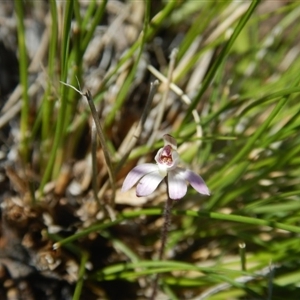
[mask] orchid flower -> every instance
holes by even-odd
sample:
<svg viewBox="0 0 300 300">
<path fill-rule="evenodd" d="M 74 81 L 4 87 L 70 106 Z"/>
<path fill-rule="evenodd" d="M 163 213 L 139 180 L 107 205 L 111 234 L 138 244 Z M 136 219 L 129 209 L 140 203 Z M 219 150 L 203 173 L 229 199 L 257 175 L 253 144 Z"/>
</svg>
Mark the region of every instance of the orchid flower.
<svg viewBox="0 0 300 300">
<path fill-rule="evenodd" d="M 147 196 L 154 192 L 163 179 L 167 177 L 168 192 L 170 199 L 177 200 L 185 196 L 187 189 L 187 182 L 189 182 L 196 191 L 202 194 L 209 195 L 209 191 L 207 186 L 204 181 L 199 175 L 192 171 L 178 166 L 180 159 L 177 150 L 177 145 L 176 140 L 171 136 L 166 133 L 163 137 L 164 141 L 164 148 L 159 149 L 155 157 L 156 164 L 148 163 L 139 165 L 133 168 L 128 174 L 123 182 L 122 191 L 126 191 L 133 187 L 137 182 L 136 194 L 138 197 L 143 196 Z"/>
</svg>

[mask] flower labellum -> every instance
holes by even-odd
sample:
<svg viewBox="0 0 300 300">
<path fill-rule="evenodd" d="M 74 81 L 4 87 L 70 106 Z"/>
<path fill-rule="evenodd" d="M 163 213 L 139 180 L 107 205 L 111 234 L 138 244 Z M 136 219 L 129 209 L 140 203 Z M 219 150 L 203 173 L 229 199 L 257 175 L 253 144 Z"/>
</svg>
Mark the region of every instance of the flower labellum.
<svg viewBox="0 0 300 300">
<path fill-rule="evenodd" d="M 176 141 L 171 135 L 166 134 L 163 136 L 164 140 L 164 148 L 159 149 L 155 157 L 156 164 L 147 163 L 136 166 L 130 171 L 123 182 L 122 191 L 126 191 L 133 187 L 137 183 L 136 193 L 137 197 L 150 195 L 158 186 L 165 177 L 167 178 L 169 197 L 174 200 L 178 200 L 185 196 L 187 189 L 187 182 L 189 182 L 196 191 L 202 194 L 209 195 L 209 190 L 203 179 L 199 175 L 192 171 L 178 166 L 179 160 L 179 156 L 177 152 L 177 145 Z"/>
</svg>

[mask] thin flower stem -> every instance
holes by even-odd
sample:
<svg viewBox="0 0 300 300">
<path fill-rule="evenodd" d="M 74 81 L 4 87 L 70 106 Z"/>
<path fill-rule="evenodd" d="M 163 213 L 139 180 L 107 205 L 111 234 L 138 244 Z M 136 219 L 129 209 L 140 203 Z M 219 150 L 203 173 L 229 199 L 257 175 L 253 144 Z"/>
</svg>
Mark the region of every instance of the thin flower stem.
<svg viewBox="0 0 300 300">
<path fill-rule="evenodd" d="M 159 255 L 159 260 L 162 260 L 164 255 L 164 251 L 166 246 L 167 241 L 167 237 L 170 224 L 171 220 L 171 210 L 173 201 L 168 196 L 167 200 L 165 204 L 164 211 L 164 222 L 162 230 L 161 241 L 161 245 Z"/>
<path fill-rule="evenodd" d="M 163 260 L 164 256 L 164 254 L 167 242 L 168 233 L 171 221 L 171 211 L 173 202 L 172 200 L 169 196 L 169 188 L 168 184 L 167 179 L 165 180 L 167 187 L 167 201 L 165 202 L 164 213 L 163 211 L 164 223 L 162 228 L 161 237 L 161 243 L 159 251 L 159 261 Z M 159 278 L 159 274 L 156 274 L 153 284 L 152 294 L 150 300 L 155 300 L 156 295 L 157 293 L 157 289 Z"/>
</svg>

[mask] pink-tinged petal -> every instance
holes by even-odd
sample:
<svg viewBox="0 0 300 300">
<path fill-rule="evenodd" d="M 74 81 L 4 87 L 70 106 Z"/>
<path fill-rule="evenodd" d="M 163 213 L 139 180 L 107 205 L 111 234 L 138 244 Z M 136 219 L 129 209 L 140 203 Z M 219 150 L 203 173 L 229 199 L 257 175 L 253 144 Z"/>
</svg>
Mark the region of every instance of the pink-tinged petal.
<svg viewBox="0 0 300 300">
<path fill-rule="evenodd" d="M 169 169 L 173 169 L 177 168 L 178 163 L 179 165 L 180 159 L 179 155 L 177 151 L 173 151 L 172 154 L 173 165 L 169 167 L 171 168 Z"/>
<path fill-rule="evenodd" d="M 174 200 L 177 200 L 182 198 L 186 195 L 187 189 L 187 184 L 183 176 L 182 175 L 182 171 L 177 169 L 168 172 L 168 183 L 169 197 Z"/>
<path fill-rule="evenodd" d="M 158 168 L 156 164 L 152 164 L 148 163 L 149 164 L 142 164 L 135 167 L 128 173 L 123 183 L 122 187 L 122 191 L 126 191 L 133 187 L 141 178 L 147 174 L 158 170 Z"/>
<path fill-rule="evenodd" d="M 183 174 L 184 177 L 186 181 L 188 181 L 195 190 L 201 194 L 210 195 L 209 189 L 208 188 L 203 179 L 197 174 L 190 170 L 185 170 Z"/>
<path fill-rule="evenodd" d="M 163 179 L 164 177 L 158 171 L 158 169 L 156 169 L 156 171 L 146 174 L 139 182 L 136 189 L 136 195 L 139 197 L 143 196 L 147 196 L 151 194 L 157 187 Z"/>
</svg>

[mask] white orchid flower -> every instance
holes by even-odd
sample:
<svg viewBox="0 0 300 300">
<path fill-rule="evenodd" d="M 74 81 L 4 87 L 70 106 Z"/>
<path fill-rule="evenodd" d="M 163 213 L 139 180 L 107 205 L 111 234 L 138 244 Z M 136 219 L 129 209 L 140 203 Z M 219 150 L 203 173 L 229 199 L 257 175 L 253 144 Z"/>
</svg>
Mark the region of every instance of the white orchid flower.
<svg viewBox="0 0 300 300">
<path fill-rule="evenodd" d="M 167 180 L 169 197 L 174 200 L 180 199 L 186 195 L 187 189 L 187 182 L 189 182 L 194 189 L 201 194 L 210 195 L 209 190 L 203 179 L 199 175 L 192 171 L 178 166 L 179 160 L 179 156 L 177 152 L 177 144 L 175 139 L 171 136 L 167 134 L 163 136 L 164 142 L 164 148 L 159 149 L 155 157 L 156 164 L 148 163 L 139 165 L 133 168 L 128 174 L 123 182 L 122 191 L 126 191 L 133 187 L 137 182 L 136 194 L 138 197 L 150 195 L 158 186 L 166 176 Z"/>
</svg>

